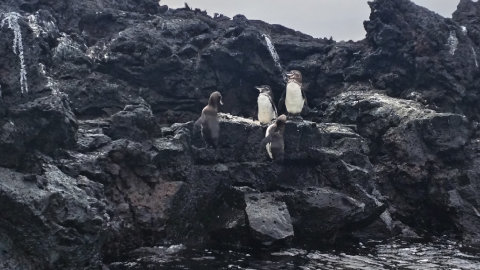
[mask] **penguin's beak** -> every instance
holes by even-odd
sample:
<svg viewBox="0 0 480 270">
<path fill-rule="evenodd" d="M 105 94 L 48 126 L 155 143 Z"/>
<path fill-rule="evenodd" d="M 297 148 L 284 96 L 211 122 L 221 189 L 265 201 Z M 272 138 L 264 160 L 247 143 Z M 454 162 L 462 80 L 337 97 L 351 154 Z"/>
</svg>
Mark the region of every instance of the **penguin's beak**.
<svg viewBox="0 0 480 270">
<path fill-rule="evenodd" d="M 262 91 L 262 87 L 256 86 L 254 87 L 260 91 Z"/>
<path fill-rule="evenodd" d="M 290 72 L 286 73 L 286 74 L 289 78 L 293 76 L 294 74 Z"/>
</svg>

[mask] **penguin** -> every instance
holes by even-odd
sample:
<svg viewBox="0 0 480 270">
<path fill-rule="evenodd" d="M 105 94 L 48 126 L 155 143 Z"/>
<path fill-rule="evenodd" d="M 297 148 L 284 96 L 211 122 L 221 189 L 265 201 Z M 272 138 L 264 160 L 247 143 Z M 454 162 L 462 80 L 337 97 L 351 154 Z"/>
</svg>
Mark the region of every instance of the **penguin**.
<svg viewBox="0 0 480 270">
<path fill-rule="evenodd" d="M 267 128 L 266 134 L 264 139 L 262 140 L 261 145 L 262 150 L 265 147 L 270 158 L 274 160 L 275 162 L 282 163 L 284 158 L 284 140 L 283 136 L 285 128 L 286 116 L 283 114 L 277 118 L 275 123 L 274 123 Z"/>
<path fill-rule="evenodd" d="M 259 95 L 257 99 L 257 105 L 255 109 L 257 113 L 257 118 L 261 124 L 266 124 L 270 123 L 273 119 L 277 118 L 277 111 L 273 101 L 273 93 L 271 87 L 267 85 L 263 85 L 254 87 L 260 91 Z"/>
<path fill-rule="evenodd" d="M 218 146 L 218 141 L 220 128 L 218 118 L 217 120 L 218 108 L 219 104 L 223 105 L 221 93 L 217 91 L 211 94 L 209 98 L 208 104 L 202 111 L 200 118 L 195 122 L 194 127 L 194 132 L 200 128 L 201 128 L 202 137 L 207 144 L 207 148 L 210 145 L 216 150 Z"/>
<path fill-rule="evenodd" d="M 293 115 L 297 115 L 301 113 L 303 106 L 307 104 L 306 96 L 302 88 L 302 77 L 301 73 L 297 70 L 293 70 L 286 74 L 289 79 L 287 83 L 286 89 L 282 95 L 279 104 L 279 109 L 282 108 L 284 103 L 288 113 Z"/>
</svg>

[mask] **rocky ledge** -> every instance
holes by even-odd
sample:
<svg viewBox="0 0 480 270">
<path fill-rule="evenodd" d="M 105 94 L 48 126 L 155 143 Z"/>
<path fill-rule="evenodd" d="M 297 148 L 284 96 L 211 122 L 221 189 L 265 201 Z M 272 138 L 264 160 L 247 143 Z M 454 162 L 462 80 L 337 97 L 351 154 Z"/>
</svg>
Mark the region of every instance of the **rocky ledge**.
<svg viewBox="0 0 480 270">
<path fill-rule="evenodd" d="M 478 133 L 480 76 L 477 53 L 480 49 L 479 1 L 462 0 L 452 18 L 444 18 L 407 0 L 376 0 L 369 3 L 372 10 L 369 20 L 364 23 L 367 34 L 365 40 L 343 42 L 314 38 L 284 27 L 249 20 L 239 14 L 231 19 L 224 16 L 211 17 L 201 10 L 188 8 L 173 10 L 152 0 L 138 1 L 19 1 L 10 0 L 1 2 L 0 123 L 0 263 L 1 269 L 96 269 L 115 265 L 130 253 L 148 252 L 150 247 L 173 244 L 194 245 L 218 244 L 239 247 L 274 247 L 281 246 L 321 248 L 358 241 L 396 237 L 427 240 L 432 236 L 444 236 L 474 247 L 480 245 L 480 137 Z M 283 72 L 292 69 L 300 70 L 307 85 L 309 104 L 301 120 L 288 119 L 285 132 L 285 162 L 281 165 L 271 162 L 260 145 L 266 128 L 251 120 L 258 92 L 252 86 L 269 83 L 277 99 L 284 89 Z M 225 104 L 220 115 L 221 132 L 217 156 L 191 128 L 211 92 L 219 90 Z M 280 62 L 274 61 L 266 44 L 269 39 L 279 54 Z"/>
</svg>

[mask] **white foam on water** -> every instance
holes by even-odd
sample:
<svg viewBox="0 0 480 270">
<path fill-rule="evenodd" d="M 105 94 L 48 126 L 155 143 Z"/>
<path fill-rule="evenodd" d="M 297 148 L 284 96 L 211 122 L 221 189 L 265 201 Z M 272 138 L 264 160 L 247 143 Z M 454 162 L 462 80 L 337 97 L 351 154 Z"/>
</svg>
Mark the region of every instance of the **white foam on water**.
<svg viewBox="0 0 480 270">
<path fill-rule="evenodd" d="M 466 27 L 465 26 L 461 26 L 461 28 L 464 35 L 465 33 L 465 36 L 468 32 Z"/>
<path fill-rule="evenodd" d="M 3 27 L 7 23 L 8 28 L 12 30 L 14 34 L 13 45 L 13 52 L 19 56 L 20 64 L 20 79 L 21 93 L 28 92 L 27 76 L 24 59 L 23 44 L 20 25 L 18 23 L 18 19 L 22 16 L 15 12 L 6 13 L 4 18 L 1 22 L 0 27 Z"/>
<path fill-rule="evenodd" d="M 450 54 L 453 55 L 454 55 L 458 45 L 458 40 L 455 31 L 451 30 L 453 31 L 450 31 L 450 35 L 447 40 L 447 43 L 450 48 Z"/>
</svg>

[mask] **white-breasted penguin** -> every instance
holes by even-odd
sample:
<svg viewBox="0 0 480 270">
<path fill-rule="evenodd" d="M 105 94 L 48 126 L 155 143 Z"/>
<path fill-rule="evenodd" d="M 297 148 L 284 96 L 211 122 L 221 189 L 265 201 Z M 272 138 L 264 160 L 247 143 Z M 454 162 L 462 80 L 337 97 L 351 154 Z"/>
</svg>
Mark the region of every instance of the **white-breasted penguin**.
<svg viewBox="0 0 480 270">
<path fill-rule="evenodd" d="M 266 124 L 270 123 L 273 119 L 277 118 L 277 110 L 274 104 L 273 99 L 273 93 L 271 87 L 267 85 L 263 85 L 254 87 L 260 91 L 259 95 L 257 99 L 257 107 L 256 105 L 257 117 L 261 124 Z"/>
<path fill-rule="evenodd" d="M 285 128 L 286 116 L 283 114 L 276 119 L 276 122 L 269 126 L 267 129 L 265 138 L 261 141 L 261 146 L 262 150 L 265 147 L 270 158 L 277 162 L 282 163 L 284 158 L 284 140 L 283 136 Z"/>
<path fill-rule="evenodd" d="M 194 127 L 194 132 L 200 128 L 201 128 L 202 137 L 207 144 L 211 146 L 216 150 L 218 146 L 218 142 L 220 127 L 219 122 L 217 118 L 218 110 L 218 104 L 223 105 L 222 98 L 221 94 L 217 91 L 211 94 L 209 98 L 208 104 L 202 111 L 200 118 L 195 122 Z"/>
<path fill-rule="evenodd" d="M 279 104 L 279 109 L 282 108 L 284 103 L 286 108 L 289 114 L 297 115 L 301 113 L 303 106 L 307 103 L 305 94 L 302 88 L 302 76 L 299 70 L 293 70 L 286 74 L 289 79 L 287 83 L 286 89 L 281 98 Z"/>
</svg>

